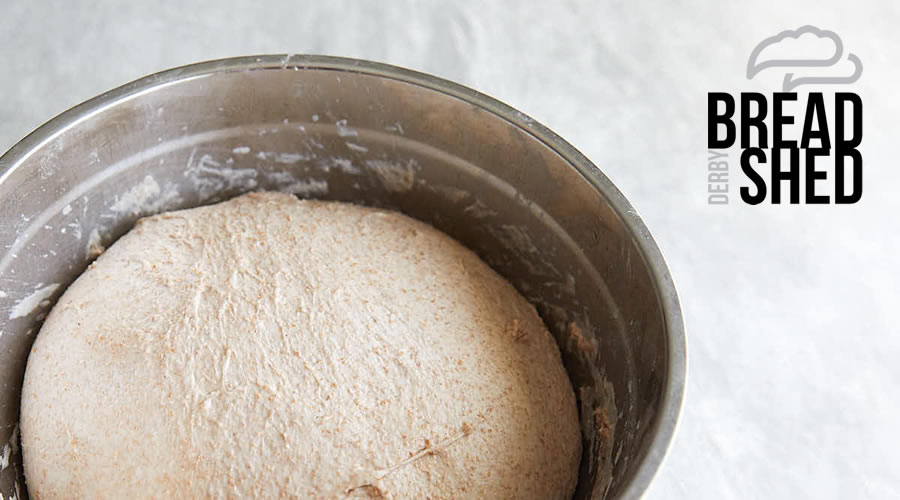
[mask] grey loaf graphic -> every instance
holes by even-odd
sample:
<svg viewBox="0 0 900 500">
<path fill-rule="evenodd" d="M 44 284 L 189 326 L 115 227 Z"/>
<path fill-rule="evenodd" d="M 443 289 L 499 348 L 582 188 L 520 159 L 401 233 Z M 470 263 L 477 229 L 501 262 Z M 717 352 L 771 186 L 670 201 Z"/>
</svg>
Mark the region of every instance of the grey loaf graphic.
<svg viewBox="0 0 900 500">
<path fill-rule="evenodd" d="M 789 92 L 801 85 L 851 84 L 857 81 L 862 73 L 862 63 L 855 54 L 848 53 L 844 60 L 844 47 L 841 39 L 834 31 L 824 30 L 807 24 L 795 30 L 787 30 L 762 40 L 751 52 L 747 65 L 747 78 L 752 79 L 764 70 L 772 68 L 783 68 L 793 70 L 785 74 L 782 86 L 783 91 Z M 812 73 L 821 73 L 823 69 L 835 70 L 832 75 L 827 70 L 824 75 L 795 75 L 795 69 L 810 69 Z M 852 66 L 848 75 L 843 66 Z"/>
</svg>

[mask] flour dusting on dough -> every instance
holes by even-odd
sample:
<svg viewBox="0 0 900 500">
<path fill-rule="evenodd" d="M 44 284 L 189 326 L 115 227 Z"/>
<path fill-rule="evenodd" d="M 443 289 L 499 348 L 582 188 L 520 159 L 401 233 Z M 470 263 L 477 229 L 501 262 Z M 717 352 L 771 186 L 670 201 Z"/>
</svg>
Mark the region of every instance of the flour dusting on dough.
<svg viewBox="0 0 900 500">
<path fill-rule="evenodd" d="M 22 389 L 21 434 L 26 449 L 23 463 L 34 498 L 146 498 L 239 497 L 248 498 L 343 498 L 371 493 L 396 498 L 512 498 L 571 499 L 577 480 L 582 445 L 576 400 L 557 345 L 533 306 L 473 252 L 427 224 L 394 212 L 341 203 L 305 200 L 283 193 L 250 193 L 222 203 L 148 217 L 120 239 L 68 288 L 36 337 Z M 407 186 L 414 166 L 390 164 L 386 178 Z M 304 177 L 282 187 L 321 190 L 327 184 Z M 272 180 L 291 182 L 285 171 Z M 256 179 L 271 183 L 261 171 Z M 186 448 L 188 456 L 171 451 Z"/>
</svg>

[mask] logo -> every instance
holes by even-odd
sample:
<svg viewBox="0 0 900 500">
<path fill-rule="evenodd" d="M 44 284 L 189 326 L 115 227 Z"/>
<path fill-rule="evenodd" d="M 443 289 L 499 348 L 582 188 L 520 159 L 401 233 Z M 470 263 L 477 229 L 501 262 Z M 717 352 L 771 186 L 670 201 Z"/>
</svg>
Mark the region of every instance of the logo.
<svg viewBox="0 0 900 500">
<path fill-rule="evenodd" d="M 811 26 L 804 26 L 795 30 L 784 31 L 761 41 L 749 54 L 746 72 L 747 79 L 760 81 L 773 76 L 781 78 L 780 91 L 767 94 L 756 92 L 741 92 L 737 95 L 725 92 L 708 92 L 708 204 L 729 204 L 729 148 L 738 147 L 739 168 L 745 179 L 739 190 L 740 199 L 751 206 L 766 202 L 773 204 L 853 204 L 861 199 L 863 191 L 863 159 L 859 148 L 862 141 L 863 105 L 858 94 L 848 91 L 846 86 L 859 80 L 864 66 L 855 54 L 845 53 L 843 41 L 836 33 Z"/>
</svg>

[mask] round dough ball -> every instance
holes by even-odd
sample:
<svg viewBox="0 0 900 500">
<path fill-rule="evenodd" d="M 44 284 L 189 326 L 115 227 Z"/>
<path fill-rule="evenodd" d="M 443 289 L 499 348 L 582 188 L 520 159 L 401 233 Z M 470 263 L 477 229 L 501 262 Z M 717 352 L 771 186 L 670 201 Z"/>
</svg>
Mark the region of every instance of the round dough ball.
<svg viewBox="0 0 900 500">
<path fill-rule="evenodd" d="M 473 253 L 430 226 L 393 212 L 333 202 L 301 201 L 290 195 L 265 193 L 244 195 L 224 203 L 145 218 L 101 256 L 61 297 L 38 335 L 28 361 L 22 396 L 21 427 L 26 480 L 32 498 L 215 498 L 569 499 L 576 483 L 581 444 L 575 399 L 556 344 L 532 306 Z"/>
</svg>

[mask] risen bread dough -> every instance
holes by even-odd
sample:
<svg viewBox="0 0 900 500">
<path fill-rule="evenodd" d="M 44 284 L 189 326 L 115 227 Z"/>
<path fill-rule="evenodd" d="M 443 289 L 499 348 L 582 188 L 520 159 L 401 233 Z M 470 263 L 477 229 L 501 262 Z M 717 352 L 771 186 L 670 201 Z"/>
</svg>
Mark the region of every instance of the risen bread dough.
<svg viewBox="0 0 900 500">
<path fill-rule="evenodd" d="M 217 498 L 568 499 L 573 493 L 581 450 L 576 404 L 556 345 L 533 308 L 513 288 L 472 253 L 437 230 L 399 214 L 340 203 L 301 201 L 287 194 L 249 194 L 220 204 L 145 218 L 101 256 L 63 295 L 38 335 L 28 362 L 22 397 L 21 431 L 27 484 L 32 498 Z"/>
</svg>

